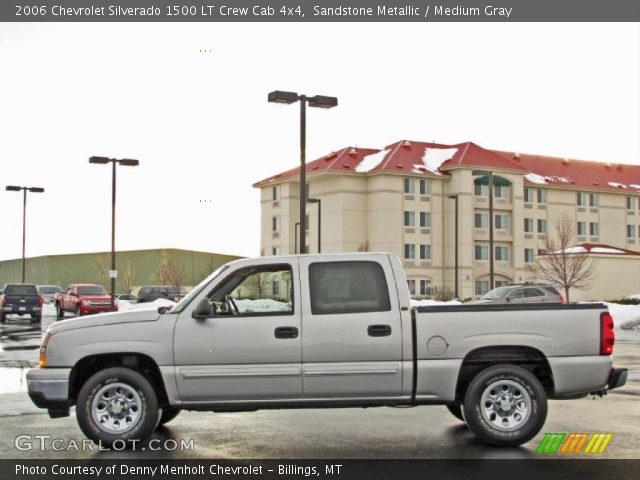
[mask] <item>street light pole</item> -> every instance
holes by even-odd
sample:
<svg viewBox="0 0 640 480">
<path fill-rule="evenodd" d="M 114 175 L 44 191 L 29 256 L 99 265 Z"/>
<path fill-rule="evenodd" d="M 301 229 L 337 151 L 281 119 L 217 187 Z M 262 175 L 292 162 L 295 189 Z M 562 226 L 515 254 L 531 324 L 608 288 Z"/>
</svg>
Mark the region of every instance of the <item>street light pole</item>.
<svg viewBox="0 0 640 480">
<path fill-rule="evenodd" d="M 489 246 L 490 290 L 494 289 L 494 211 L 494 204 L 493 197 L 494 183 L 493 172 L 484 170 L 473 170 L 471 175 L 477 176 L 479 175 L 488 177 L 489 210 Z"/>
<path fill-rule="evenodd" d="M 459 220 L 459 205 L 458 203 L 459 199 L 459 195 L 451 195 L 447 198 L 454 199 L 455 203 L 455 224 L 454 228 L 455 234 L 455 258 L 454 262 L 455 278 L 454 282 L 455 286 L 455 298 L 459 298 L 459 226 L 458 228 Z"/>
<path fill-rule="evenodd" d="M 89 158 L 89 163 L 96 164 L 112 164 L 112 196 L 111 249 L 111 269 L 110 273 L 111 301 L 111 307 L 114 307 L 115 301 L 115 290 L 117 270 L 116 269 L 115 236 L 116 199 L 116 168 L 117 164 L 125 166 L 138 166 L 140 161 L 132 159 L 115 159 L 104 157 L 93 156 Z"/>
<path fill-rule="evenodd" d="M 26 277 L 26 254 L 25 256 L 26 248 L 26 211 L 27 195 L 27 191 L 35 193 L 43 193 L 45 188 L 38 187 L 34 187 L 18 186 L 10 185 L 5 187 L 7 191 L 23 191 L 23 213 L 22 246 L 22 270 L 21 283 L 25 283 Z"/>
<path fill-rule="evenodd" d="M 329 109 L 338 105 L 338 98 L 318 95 L 311 97 L 293 92 L 279 91 L 273 91 L 268 94 L 268 102 L 284 104 L 289 104 L 300 101 L 300 208 L 300 236 L 299 241 L 300 245 L 299 252 L 304 254 L 306 250 L 306 204 L 307 200 L 306 183 L 306 104 L 312 107 Z"/>
<path fill-rule="evenodd" d="M 307 202 L 310 203 L 314 204 L 314 203 L 318 205 L 318 241 L 317 239 L 318 245 L 318 253 L 321 253 L 321 199 L 317 198 L 308 198 Z"/>
</svg>

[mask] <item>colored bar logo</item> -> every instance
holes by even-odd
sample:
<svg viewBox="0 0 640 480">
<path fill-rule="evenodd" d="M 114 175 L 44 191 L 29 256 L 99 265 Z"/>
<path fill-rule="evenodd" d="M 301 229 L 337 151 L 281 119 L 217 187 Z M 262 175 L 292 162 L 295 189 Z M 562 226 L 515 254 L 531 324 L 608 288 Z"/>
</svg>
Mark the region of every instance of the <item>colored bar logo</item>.
<svg viewBox="0 0 640 480">
<path fill-rule="evenodd" d="M 549 433 L 545 434 L 536 451 L 539 454 L 577 454 L 581 453 L 590 454 L 602 454 L 607 447 L 613 436 L 611 433 L 591 433 L 583 432 L 581 433 Z"/>
</svg>

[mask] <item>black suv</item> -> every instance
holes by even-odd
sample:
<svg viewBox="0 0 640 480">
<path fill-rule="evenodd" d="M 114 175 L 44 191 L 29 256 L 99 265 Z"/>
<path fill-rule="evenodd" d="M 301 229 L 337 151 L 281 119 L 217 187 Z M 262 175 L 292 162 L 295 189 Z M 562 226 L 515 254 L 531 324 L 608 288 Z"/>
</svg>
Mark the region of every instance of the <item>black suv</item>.
<svg viewBox="0 0 640 480">
<path fill-rule="evenodd" d="M 3 293 L 0 299 L 1 308 L 0 313 L 0 323 L 5 323 L 7 314 L 30 315 L 32 322 L 40 323 L 42 318 L 42 308 L 44 301 L 39 294 L 36 286 L 32 284 L 8 284 L 2 289 Z"/>
<path fill-rule="evenodd" d="M 152 302 L 160 298 L 170 300 L 176 302 L 180 300 L 187 292 L 185 288 L 180 288 L 180 292 L 176 287 L 170 286 L 144 286 L 138 291 L 137 298 L 138 303 Z"/>
</svg>

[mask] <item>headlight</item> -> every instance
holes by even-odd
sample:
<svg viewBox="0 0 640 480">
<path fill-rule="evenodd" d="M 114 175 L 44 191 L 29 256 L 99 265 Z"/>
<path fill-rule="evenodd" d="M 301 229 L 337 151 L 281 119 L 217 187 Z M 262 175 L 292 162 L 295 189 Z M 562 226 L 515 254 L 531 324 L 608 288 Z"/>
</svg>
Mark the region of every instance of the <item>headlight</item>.
<svg viewBox="0 0 640 480">
<path fill-rule="evenodd" d="M 43 338 L 40 348 L 40 352 L 39 363 L 40 368 L 46 368 L 46 350 L 50 339 L 52 335 L 48 332 L 47 332 Z"/>
</svg>

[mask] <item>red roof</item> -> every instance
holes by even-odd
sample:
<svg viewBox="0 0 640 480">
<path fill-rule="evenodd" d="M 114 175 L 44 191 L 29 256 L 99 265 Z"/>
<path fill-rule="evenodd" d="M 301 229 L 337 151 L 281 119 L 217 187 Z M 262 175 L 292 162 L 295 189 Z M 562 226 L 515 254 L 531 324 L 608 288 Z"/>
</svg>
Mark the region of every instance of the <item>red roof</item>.
<svg viewBox="0 0 640 480">
<path fill-rule="evenodd" d="M 307 163 L 307 174 L 311 175 L 324 171 L 335 171 L 357 173 L 379 172 L 383 171 L 403 174 L 446 175 L 448 171 L 457 167 L 472 167 L 515 172 L 525 174 L 525 184 L 556 186 L 564 186 L 573 188 L 616 190 L 640 193 L 640 165 L 613 164 L 526 154 L 519 154 L 485 149 L 471 142 L 449 145 L 434 143 L 403 140 L 389 145 L 383 150 L 348 147 L 311 162 Z M 258 182 L 253 187 L 257 187 L 299 176 L 299 166 Z"/>
</svg>

